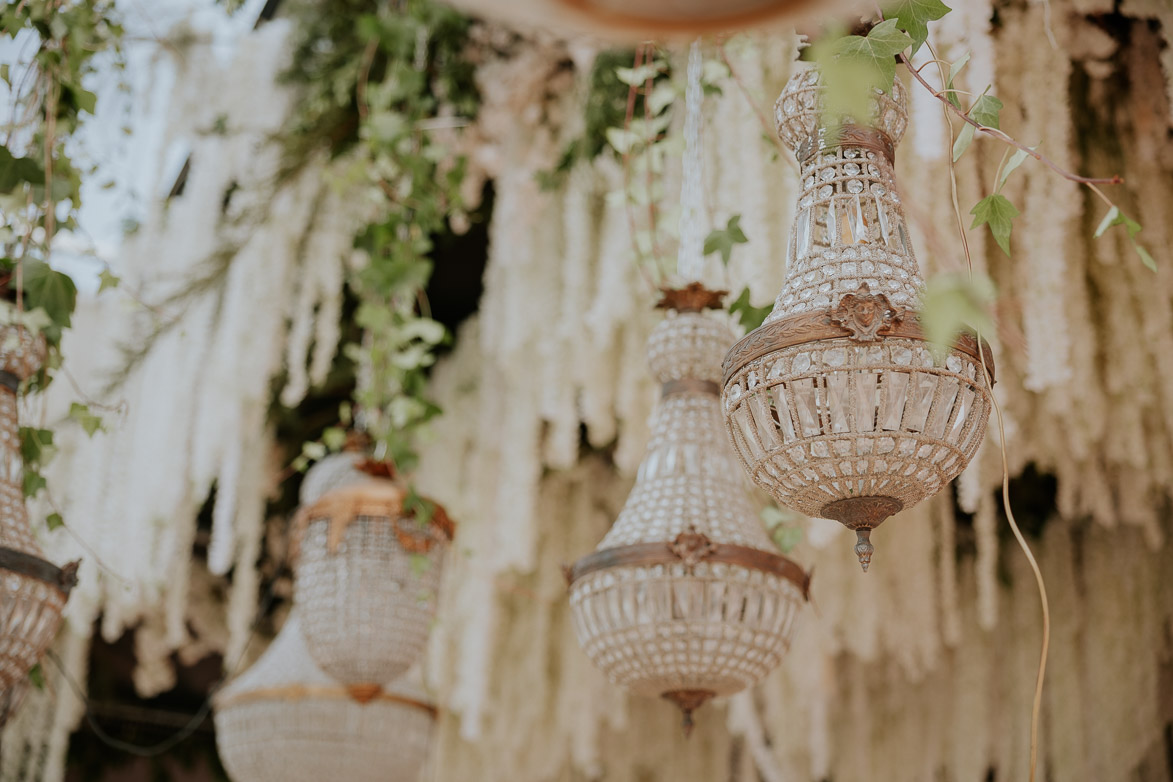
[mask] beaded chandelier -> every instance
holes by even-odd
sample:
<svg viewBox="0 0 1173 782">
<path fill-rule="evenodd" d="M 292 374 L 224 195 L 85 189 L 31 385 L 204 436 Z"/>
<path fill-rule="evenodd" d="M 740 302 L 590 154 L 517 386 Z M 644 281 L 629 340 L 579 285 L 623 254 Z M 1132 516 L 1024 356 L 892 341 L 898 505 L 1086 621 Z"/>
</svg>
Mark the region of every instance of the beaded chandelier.
<svg viewBox="0 0 1173 782">
<path fill-rule="evenodd" d="M 683 710 L 685 730 L 691 729 L 691 712 L 711 698 L 731 694 L 757 682 L 778 664 L 788 647 L 795 619 L 807 593 L 808 577 L 799 566 L 779 553 L 759 522 L 722 429 L 719 399 L 720 359 L 735 337 L 725 321 L 704 314 L 704 309 L 719 308 L 722 295 L 697 283 L 666 292 L 661 304 L 669 315 L 653 330 L 648 343 L 649 365 L 663 392 L 651 423 L 651 438 L 633 488 L 616 522 L 595 551 L 566 569 L 576 636 L 588 656 L 614 682 L 638 694 L 668 698 Z M 695 43 L 690 58 L 683 211 L 694 218 L 700 207 L 699 148 L 700 56 Z M 682 221 L 681 267 L 694 275 L 700 264 L 703 235 Z"/>
<path fill-rule="evenodd" d="M 216 739 L 220 757 L 234 782 L 316 782 L 340 778 L 351 782 L 416 782 L 425 763 L 436 712 L 418 689 L 402 680 L 389 686 L 364 705 L 355 701 L 347 691 L 318 668 L 307 651 L 296 609 L 271 645 L 251 668 L 224 687 L 214 698 Z"/>
<path fill-rule="evenodd" d="M 18 417 L 18 390 L 20 382 L 33 374 L 45 360 L 46 348 L 44 338 L 18 326 L 0 324 L 0 690 L 15 693 L 17 686 L 25 681 L 30 670 L 51 643 L 60 624 L 62 609 L 76 580 L 77 562 L 60 568 L 45 560 L 30 525 L 23 492 L 23 465 Z"/>
<path fill-rule="evenodd" d="M 822 83 L 814 69 L 792 77 L 776 104 L 778 134 L 799 158 L 803 186 L 788 244 L 787 278 L 767 321 L 732 347 L 724 361 L 723 405 L 728 431 L 744 469 L 780 503 L 810 516 L 836 519 L 857 533 L 856 553 L 865 572 L 873 554 L 870 531 L 890 516 L 938 492 L 964 469 L 982 443 L 991 402 L 983 375 L 983 360 L 993 382 L 993 364 L 988 345 L 964 333 L 938 364 L 919 325 L 915 308 L 924 284 L 911 247 L 893 172 L 894 150 L 907 125 L 904 89 L 897 80 L 890 94 L 876 92 L 871 126 L 845 124 L 835 132 L 820 124 Z"/>
<path fill-rule="evenodd" d="M 392 477 L 386 465 L 350 452 L 314 467 L 306 477 L 294 531 L 295 592 L 308 651 L 322 669 L 346 685 L 357 700 L 369 699 L 380 693 L 382 683 L 399 677 L 414 663 L 426 643 L 435 611 L 444 555 L 455 527 L 438 504 L 425 524 L 405 504 L 408 492 Z"/>
</svg>

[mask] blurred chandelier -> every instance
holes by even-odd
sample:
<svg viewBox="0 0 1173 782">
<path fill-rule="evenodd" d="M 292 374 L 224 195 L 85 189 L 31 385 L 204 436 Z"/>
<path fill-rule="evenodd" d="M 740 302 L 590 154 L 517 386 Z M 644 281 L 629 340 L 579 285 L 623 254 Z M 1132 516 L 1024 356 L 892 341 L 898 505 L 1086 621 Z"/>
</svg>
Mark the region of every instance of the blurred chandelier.
<svg viewBox="0 0 1173 782">
<path fill-rule="evenodd" d="M 405 504 L 408 491 L 392 478 L 389 466 L 346 451 L 317 464 L 306 476 L 294 532 L 295 595 L 309 653 L 323 670 L 346 685 L 354 698 L 363 701 L 377 696 L 383 683 L 399 677 L 415 662 L 426 643 L 435 611 L 444 555 L 455 528 L 441 506 L 435 504 L 431 518 L 422 524 Z"/>
<path fill-rule="evenodd" d="M 720 359 L 735 337 L 726 322 L 703 314 L 703 309 L 719 308 L 723 294 L 696 284 L 666 292 L 660 306 L 670 310 L 648 341 L 649 365 L 663 392 L 651 424 L 651 438 L 633 488 L 616 522 L 595 551 L 567 568 L 571 610 L 577 636 L 588 657 L 615 683 L 642 695 L 666 697 L 682 709 L 686 732 L 691 728 L 691 712 L 711 698 L 731 694 L 759 681 L 779 663 L 788 646 L 796 615 L 806 595 L 808 577 L 798 565 L 778 553 L 757 518 L 722 428 L 719 398 Z M 699 211 L 699 167 L 700 57 L 695 45 L 689 62 L 689 116 L 686 120 L 686 159 L 682 205 L 685 216 Z M 695 273 L 700 265 L 702 236 L 682 216 L 681 267 Z"/>
<path fill-rule="evenodd" d="M 77 562 L 59 568 L 43 558 L 43 553 L 33 536 L 23 493 L 23 465 L 18 417 L 18 389 L 21 382 L 33 374 L 45 360 L 46 348 L 44 338 L 22 327 L 0 324 L 0 689 L 14 702 L 30 670 L 51 643 L 60 624 L 63 607 L 76 580 Z"/>
<path fill-rule="evenodd" d="M 220 757 L 234 782 L 320 782 L 337 778 L 353 782 L 416 782 L 426 761 L 436 711 L 416 688 L 402 680 L 388 687 L 364 705 L 355 701 L 347 691 L 317 667 L 307 651 L 296 609 L 271 645 L 250 669 L 224 687 L 214 698 L 216 739 Z"/>
<path fill-rule="evenodd" d="M 904 88 L 897 80 L 890 95 L 876 91 L 872 125 L 844 124 L 837 132 L 820 123 L 822 85 L 816 70 L 794 75 L 776 103 L 777 132 L 798 157 L 803 185 L 787 249 L 787 278 L 772 312 L 761 326 L 734 345 L 725 358 L 723 400 L 727 429 L 745 470 L 781 504 L 811 516 L 835 519 L 858 533 L 855 551 L 865 572 L 874 552 L 869 533 L 888 517 L 938 492 L 968 465 L 983 437 L 991 404 L 982 373 L 983 354 L 993 383 L 993 364 L 988 345 L 963 333 L 938 366 L 921 330 L 914 308 L 924 285 L 907 233 L 893 172 L 894 150 L 907 125 Z"/>
<path fill-rule="evenodd" d="M 529 26 L 550 27 L 561 33 L 588 32 L 633 40 L 676 35 L 690 37 L 700 34 L 751 28 L 758 32 L 765 26 L 794 25 L 796 21 L 819 18 L 863 8 L 862 0 L 724 0 L 717 2 L 710 0 L 453 0 L 455 4 L 475 13 L 494 16 Z"/>
</svg>

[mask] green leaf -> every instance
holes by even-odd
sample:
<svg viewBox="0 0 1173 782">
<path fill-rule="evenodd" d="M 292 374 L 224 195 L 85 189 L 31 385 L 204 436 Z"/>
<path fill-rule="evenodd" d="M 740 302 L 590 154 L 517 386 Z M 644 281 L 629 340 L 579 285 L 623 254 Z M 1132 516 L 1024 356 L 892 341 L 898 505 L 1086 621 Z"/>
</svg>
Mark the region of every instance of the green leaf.
<svg viewBox="0 0 1173 782">
<path fill-rule="evenodd" d="M 1153 272 L 1157 272 L 1157 265 L 1155 261 L 1147 250 L 1147 249 L 1133 239 L 1133 245 L 1136 252 L 1140 258 L 1143 264 Z"/>
<path fill-rule="evenodd" d="M 734 302 L 729 305 L 728 309 L 731 314 L 737 317 L 741 325 L 747 333 L 759 327 L 766 317 L 773 309 L 772 303 L 762 307 L 755 307 L 750 304 L 750 288 L 746 287 Z"/>
<path fill-rule="evenodd" d="M 30 498 L 34 497 L 37 493 L 46 487 L 47 481 L 40 473 L 26 469 L 23 475 L 22 488 L 24 496 Z"/>
<path fill-rule="evenodd" d="M 31 309 L 39 307 L 44 309 L 52 321 L 54 328 L 48 330 L 46 335 L 52 343 L 60 340 L 60 330 L 71 325 L 71 317 L 76 301 L 77 290 L 72 280 L 68 275 L 57 271 L 41 261 L 29 261 L 24 264 L 23 284 L 26 306 Z"/>
<path fill-rule="evenodd" d="M 21 453 L 23 462 L 26 468 L 48 463 L 51 459 L 55 452 L 53 431 L 49 429 L 40 429 L 32 427 L 21 427 L 19 431 L 21 442 Z"/>
<path fill-rule="evenodd" d="M 0 146 L 0 193 L 8 193 L 25 183 L 44 185 L 45 177 L 44 169 L 35 159 L 24 157 L 15 157 L 5 146 Z"/>
<path fill-rule="evenodd" d="M 63 517 L 58 513 L 55 512 L 50 514 L 46 518 L 46 524 L 49 531 L 53 531 L 60 527 L 64 526 Z"/>
<path fill-rule="evenodd" d="M 633 131 L 615 127 L 610 127 L 605 130 L 606 139 L 614 149 L 622 155 L 628 154 L 632 149 L 636 145 L 642 141 L 641 137 Z"/>
<path fill-rule="evenodd" d="M 865 65 L 872 75 L 869 86 L 877 87 L 886 92 L 891 92 L 895 75 L 895 57 L 909 47 L 913 42 L 909 36 L 898 28 L 896 19 L 888 19 L 872 28 L 866 36 L 847 36 L 840 39 L 835 46 L 835 54 L 842 60 Z"/>
<path fill-rule="evenodd" d="M 39 662 L 32 666 L 28 673 L 29 682 L 36 690 L 43 690 L 46 684 L 42 667 Z"/>
<path fill-rule="evenodd" d="M 999 129 L 999 114 L 1004 104 L 997 97 L 983 93 L 974 103 L 969 112 L 969 116 L 983 126 Z"/>
<path fill-rule="evenodd" d="M 927 39 L 928 31 L 928 22 L 939 20 L 952 10 L 939 0 L 902 0 L 886 10 L 885 16 L 895 16 L 898 26 L 909 34 L 913 42 L 912 55 L 924 44 Z"/>
<path fill-rule="evenodd" d="M 712 230 L 704 241 L 703 251 L 706 256 L 719 251 L 724 265 L 728 265 L 733 248 L 737 244 L 748 243 L 747 238 L 739 225 L 740 214 L 730 217 L 725 228 Z"/>
<path fill-rule="evenodd" d="M 1011 173 L 1024 162 L 1028 155 L 1028 151 L 1019 149 L 1010 158 L 1004 167 L 997 186 L 996 191 L 1000 191 Z M 1029 148 L 1033 151 L 1037 146 Z"/>
<path fill-rule="evenodd" d="M 989 308 L 997 295 L 993 283 L 983 275 L 970 275 L 958 273 L 948 273 L 934 276 L 928 280 L 921 302 L 920 323 L 935 354 L 939 357 L 953 345 L 961 331 L 967 327 L 978 333 L 987 334 L 993 333 L 994 327 Z"/>
<path fill-rule="evenodd" d="M 802 527 L 795 525 L 779 525 L 769 532 L 773 541 L 784 554 L 788 554 L 803 540 L 804 534 Z"/>
<path fill-rule="evenodd" d="M 1020 214 L 1016 207 L 1005 197 L 1000 194 L 996 193 L 986 197 L 977 203 L 970 213 L 976 217 L 970 229 L 976 228 L 984 224 L 988 225 L 995 239 L 1006 255 L 1010 257 L 1010 238 L 1012 227 L 1012 219 Z"/>
<path fill-rule="evenodd" d="M 96 95 L 92 92 L 85 89 L 76 84 L 68 83 L 62 83 L 63 98 L 69 99 L 79 112 L 84 111 L 94 115 L 97 100 Z"/>
<path fill-rule="evenodd" d="M 1094 238 L 1099 238 L 1111 227 L 1118 225 L 1124 225 L 1128 232 L 1130 238 L 1135 237 L 1142 229 L 1141 224 L 1123 214 L 1117 206 L 1113 205 L 1098 226 L 1094 234 Z"/>
<path fill-rule="evenodd" d="M 108 289 L 117 288 L 120 283 L 120 278 L 106 269 L 99 274 L 100 285 L 98 291 L 100 293 Z"/>
<path fill-rule="evenodd" d="M 948 101 L 953 104 L 956 108 L 961 109 L 961 104 L 957 95 L 954 91 L 954 81 L 957 76 L 969 61 L 971 57 L 971 53 L 967 52 L 964 56 L 950 65 L 945 95 Z"/>
<path fill-rule="evenodd" d="M 80 424 L 87 435 L 91 437 L 102 428 L 102 419 L 90 411 L 87 405 L 74 402 L 71 405 L 68 417 Z"/>
<path fill-rule="evenodd" d="M 952 153 L 953 161 L 957 162 L 967 149 L 974 137 L 976 130 L 971 124 L 964 124 L 954 143 Z"/>
<path fill-rule="evenodd" d="M 322 441 L 331 452 L 336 452 L 342 450 L 346 442 L 347 436 L 346 431 L 340 427 L 329 427 L 323 431 L 322 437 Z"/>
</svg>

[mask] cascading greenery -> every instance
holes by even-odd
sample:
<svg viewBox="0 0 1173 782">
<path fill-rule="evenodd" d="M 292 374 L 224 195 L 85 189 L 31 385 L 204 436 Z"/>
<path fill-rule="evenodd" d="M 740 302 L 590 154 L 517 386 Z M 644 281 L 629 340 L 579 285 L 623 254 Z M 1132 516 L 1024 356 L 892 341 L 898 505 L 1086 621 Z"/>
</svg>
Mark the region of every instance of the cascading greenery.
<svg viewBox="0 0 1173 782">
<path fill-rule="evenodd" d="M 84 170 L 72 156 L 70 140 L 76 135 L 85 114 L 94 114 L 98 97 L 82 85 L 103 52 L 117 51 L 123 29 L 115 21 L 113 0 L 25 0 L 0 8 L 0 32 L 19 54 L 17 63 L 0 66 L 0 76 L 10 92 L 11 113 L 4 120 L 0 150 L 0 300 L 0 321 L 17 324 L 43 334 L 51 348 L 44 368 L 29 381 L 30 391 L 45 388 L 60 365 L 59 346 L 63 330 L 69 327 L 78 292 L 71 277 L 48 266 L 52 241 L 59 230 L 76 228 Z M 53 454 L 53 429 L 26 427 L 21 429 L 25 495 L 33 496 L 46 486 L 39 469 Z M 92 436 L 102 425 L 86 404 L 73 403 L 69 416 Z M 117 278 L 104 273 L 102 287 L 117 285 Z M 50 528 L 62 523 L 56 512 L 49 517 Z"/>
<path fill-rule="evenodd" d="M 470 20 L 449 9 L 423 0 L 409 0 L 396 6 L 367 0 L 345 0 L 329 4 L 304 2 L 293 8 L 299 26 L 288 80 L 301 86 L 301 97 L 284 140 L 288 161 L 304 160 L 320 151 L 342 159 L 343 185 L 360 193 L 359 200 L 375 204 L 375 218 L 356 236 L 355 245 L 367 262 L 352 273 L 347 283 L 359 302 L 355 317 L 364 337 L 345 347 L 345 354 L 358 366 L 359 382 L 355 397 L 357 421 L 373 439 L 376 456 L 393 462 L 399 471 L 411 470 L 417 459 L 414 442 L 418 429 L 440 411 L 425 395 L 426 373 L 437 347 L 448 338 L 443 326 L 428 315 L 425 289 L 433 271 L 432 237 L 447 230 L 449 217 L 461 210 L 459 193 L 464 163 L 434 137 L 434 127 L 464 123 L 474 117 L 478 104 L 471 61 L 466 57 Z M 297 466 L 342 443 L 341 430 L 331 429 L 320 442 L 308 443 Z"/>
</svg>

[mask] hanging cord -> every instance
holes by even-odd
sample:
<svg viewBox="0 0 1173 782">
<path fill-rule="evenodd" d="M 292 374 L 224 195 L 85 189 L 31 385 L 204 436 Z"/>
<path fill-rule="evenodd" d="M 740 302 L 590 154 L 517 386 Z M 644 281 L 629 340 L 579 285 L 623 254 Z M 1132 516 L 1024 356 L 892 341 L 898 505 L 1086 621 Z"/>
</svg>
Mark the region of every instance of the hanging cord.
<svg viewBox="0 0 1173 782">
<path fill-rule="evenodd" d="M 682 163 L 681 208 L 679 227 L 680 234 L 677 265 L 677 271 L 687 281 L 701 281 L 704 269 L 704 233 L 701 223 L 703 204 L 702 182 L 703 176 L 703 155 L 701 135 L 703 96 L 702 79 L 703 64 L 699 38 L 690 45 L 686 75 L 684 137 L 685 145 Z"/>
<path fill-rule="evenodd" d="M 1043 626 L 1041 650 L 1031 714 L 1029 781 L 1034 782 L 1036 778 L 1039 724 L 1050 637 L 1050 609 L 1045 583 L 1040 567 L 1014 516 L 1009 497 L 1009 470 L 1003 412 L 994 394 L 986 362 L 985 344 L 978 332 L 978 344 L 985 385 L 995 411 L 998 425 L 1002 473 L 1002 502 L 1011 529 L 1032 570 L 1038 590 L 1042 612 Z M 968 273 L 972 282 L 974 272 L 971 252 L 960 207 L 955 166 L 952 154 L 948 154 L 952 205 L 967 264 Z M 936 63 L 943 83 L 947 80 L 942 65 L 930 43 L 926 44 Z M 946 104 L 941 108 L 953 139 L 953 122 Z M 910 70 L 912 65 L 906 62 Z"/>
<path fill-rule="evenodd" d="M 60 673 L 76 697 L 84 704 L 86 722 L 97 738 L 104 744 L 116 750 L 145 758 L 152 758 L 164 754 L 194 734 L 206 719 L 212 708 L 214 697 L 227 682 L 229 678 L 237 673 L 255 637 L 261 621 L 267 613 L 273 602 L 278 578 L 275 576 L 259 606 L 246 641 L 234 663 L 212 687 L 200 708 L 182 728 L 169 737 L 155 744 L 144 747 L 126 742 L 109 735 L 95 719 L 89 699 L 82 688 L 69 672 L 54 650 L 48 648 L 46 655 Z M 277 570 L 278 575 L 285 567 L 287 558 Z"/>
</svg>

